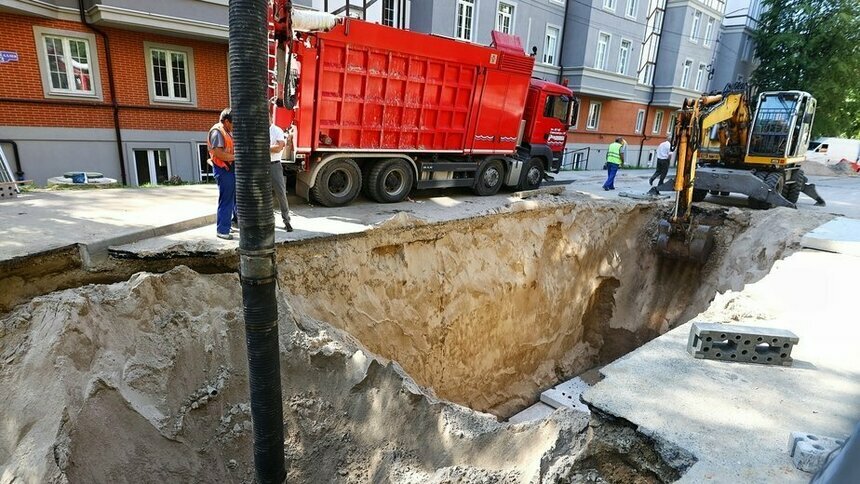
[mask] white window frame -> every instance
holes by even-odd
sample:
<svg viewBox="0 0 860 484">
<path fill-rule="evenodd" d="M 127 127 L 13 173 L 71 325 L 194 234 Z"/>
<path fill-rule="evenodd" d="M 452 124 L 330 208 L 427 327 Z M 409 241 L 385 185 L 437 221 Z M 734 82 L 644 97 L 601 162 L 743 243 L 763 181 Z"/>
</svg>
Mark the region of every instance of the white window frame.
<svg viewBox="0 0 860 484">
<path fill-rule="evenodd" d="M 651 134 L 656 134 L 660 132 L 660 128 L 664 127 L 663 126 L 663 110 L 661 109 L 656 110 L 658 111 L 654 111 L 654 126 L 651 130 Z"/>
<path fill-rule="evenodd" d="M 623 75 L 628 75 L 627 71 L 629 70 L 630 61 L 632 52 L 632 41 L 622 38 L 620 42 L 618 61 L 616 72 Z M 622 64 L 622 53 L 624 52 L 625 42 L 627 45 L 627 56 L 626 60 Z"/>
<path fill-rule="evenodd" d="M 691 25 L 691 30 L 689 38 L 690 42 L 694 43 L 698 43 L 698 39 L 700 30 L 701 30 L 702 16 L 703 15 L 702 11 L 693 8 L 693 15 Z"/>
<path fill-rule="evenodd" d="M 44 98 L 81 98 L 103 100 L 98 59 L 98 53 L 96 39 L 94 34 L 33 26 L 36 51 L 42 83 Z M 73 85 L 73 78 L 69 70 L 71 64 L 69 60 L 70 52 L 68 45 L 68 40 L 83 41 L 86 45 L 89 74 L 89 78 L 92 85 L 92 91 L 80 91 L 72 89 L 54 89 L 51 83 L 50 65 L 48 59 L 47 48 L 45 41 L 46 36 L 63 39 L 65 61 L 69 86 Z"/>
<path fill-rule="evenodd" d="M 672 134 L 673 132 L 674 125 L 677 119 L 677 113 L 673 111 L 670 115 L 669 121 L 667 125 L 667 133 L 666 131 L 667 136 Z"/>
<path fill-rule="evenodd" d="M 692 59 L 687 58 L 684 62 L 682 69 L 682 75 L 680 85 L 680 87 L 684 88 L 688 88 L 689 80 L 690 80 L 693 63 Z"/>
<path fill-rule="evenodd" d="M 599 126 L 600 116 L 602 109 L 602 103 L 595 101 L 591 101 L 589 107 L 586 125 L 586 130 L 597 130 Z M 594 115 L 596 110 L 596 119 L 593 120 Z M 592 124 L 592 119 L 594 122 Z"/>
<path fill-rule="evenodd" d="M 132 148 L 132 164 L 134 171 L 134 175 L 137 186 L 141 186 L 137 171 L 137 161 L 135 156 L 137 152 L 147 152 L 147 157 L 150 180 L 150 185 L 158 186 L 157 176 L 155 176 L 155 152 L 160 151 L 166 152 L 167 156 L 166 163 L 168 181 L 172 177 L 171 156 L 171 150 L 168 148 Z"/>
<path fill-rule="evenodd" d="M 594 68 L 601 70 L 606 70 L 608 63 L 608 58 L 609 50 L 611 45 L 612 35 L 609 33 L 601 31 L 598 31 L 594 62 Z M 603 56 L 603 60 L 602 65 L 598 65 L 598 57 L 600 46 L 601 40 L 603 36 L 607 37 L 606 46 Z"/>
<path fill-rule="evenodd" d="M 509 25 L 510 31 L 506 33 L 515 34 L 515 23 L 518 6 L 516 2 L 498 0 L 496 7 L 496 19 L 495 30 L 504 32 L 501 28 L 500 21 L 503 15 L 507 16 L 507 14 L 502 14 L 501 7 L 503 4 L 511 7 L 511 12 L 509 18 Z"/>
<path fill-rule="evenodd" d="M 618 0 L 603 0 L 603 9 L 614 12 L 616 11 Z"/>
<path fill-rule="evenodd" d="M 381 14 L 380 23 L 387 26 L 396 27 L 398 14 L 397 9 L 397 3 L 394 2 L 394 0 L 388 0 L 390 3 L 390 8 L 388 9 L 386 7 L 386 0 L 382 0 L 381 9 Z M 385 22 L 386 17 L 386 9 L 391 11 L 392 16 L 391 23 L 389 24 Z"/>
<path fill-rule="evenodd" d="M 637 113 L 634 129 L 634 133 L 642 133 L 644 129 L 645 113 L 646 113 L 645 109 L 640 109 Z"/>
<path fill-rule="evenodd" d="M 752 60 L 753 45 L 754 41 L 751 36 L 744 34 L 744 39 L 745 37 L 746 42 L 744 46 L 742 60 L 746 62 L 751 62 Z"/>
<path fill-rule="evenodd" d="M 638 0 L 627 0 L 625 11 L 625 16 L 629 18 L 636 19 L 638 15 Z M 632 14 L 630 13 L 632 9 Z"/>
<path fill-rule="evenodd" d="M 197 151 L 198 165 L 200 168 L 199 181 L 203 183 L 215 183 L 214 173 L 214 169 L 212 169 L 211 165 L 208 165 L 206 161 L 209 157 L 207 152 L 204 159 L 204 155 L 200 148 L 203 147 L 208 147 L 208 143 L 202 143 L 198 142 L 196 145 Z M 207 172 L 203 167 L 204 165 L 208 166 L 213 171 Z"/>
<path fill-rule="evenodd" d="M 698 67 L 694 86 L 694 90 L 699 91 L 699 92 L 703 91 L 703 84 L 705 80 L 706 74 L 706 70 L 707 66 L 703 63 L 699 63 Z"/>
<path fill-rule="evenodd" d="M 454 20 L 454 37 L 458 39 L 474 43 L 477 24 L 477 0 L 457 0 L 455 5 Z M 465 34 L 466 28 L 465 22 L 461 23 L 460 10 L 462 4 L 465 13 L 466 8 L 471 8 L 471 23 L 468 38 L 460 35 L 461 29 Z"/>
<path fill-rule="evenodd" d="M 561 36 L 561 27 L 553 24 L 547 23 L 545 29 L 545 35 L 543 49 L 542 63 L 546 65 L 556 66 L 558 60 L 559 40 Z M 554 48 L 550 58 L 547 51 L 550 38 L 554 39 Z M 555 34 L 554 37 L 550 35 L 550 30 L 555 30 Z"/>
<path fill-rule="evenodd" d="M 654 121 L 652 130 L 652 134 L 656 134 L 660 132 L 664 115 L 664 110 L 656 110 L 655 113 Z"/>
<path fill-rule="evenodd" d="M 146 66 L 149 95 L 151 104 L 163 104 L 174 105 L 178 104 L 191 105 L 196 105 L 197 101 L 196 96 L 196 88 L 193 49 L 189 47 L 174 45 L 156 43 L 144 42 L 144 51 Z M 184 98 L 156 96 L 155 83 L 152 61 L 152 50 L 166 51 L 168 54 L 168 74 L 169 78 L 168 87 L 169 91 L 173 92 L 173 74 L 170 65 L 170 54 L 173 53 L 185 54 L 187 92 L 188 96 Z"/>
<path fill-rule="evenodd" d="M 712 43 L 712 39 L 715 25 L 716 21 L 713 17 L 708 16 L 708 20 L 706 24 L 705 35 L 703 41 L 703 47 L 710 47 Z"/>
</svg>

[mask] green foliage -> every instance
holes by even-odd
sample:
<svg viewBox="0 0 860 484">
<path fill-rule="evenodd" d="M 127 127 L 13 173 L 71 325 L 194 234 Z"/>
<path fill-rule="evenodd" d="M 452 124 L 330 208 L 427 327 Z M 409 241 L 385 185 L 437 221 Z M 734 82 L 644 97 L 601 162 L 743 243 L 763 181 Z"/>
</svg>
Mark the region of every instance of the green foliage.
<svg viewBox="0 0 860 484">
<path fill-rule="evenodd" d="M 860 0 L 764 0 L 764 8 L 755 37 L 757 55 L 761 63 L 752 76 L 752 82 L 760 90 L 803 90 L 809 92 L 819 101 L 813 131 L 814 136 L 860 137 Z"/>
</svg>

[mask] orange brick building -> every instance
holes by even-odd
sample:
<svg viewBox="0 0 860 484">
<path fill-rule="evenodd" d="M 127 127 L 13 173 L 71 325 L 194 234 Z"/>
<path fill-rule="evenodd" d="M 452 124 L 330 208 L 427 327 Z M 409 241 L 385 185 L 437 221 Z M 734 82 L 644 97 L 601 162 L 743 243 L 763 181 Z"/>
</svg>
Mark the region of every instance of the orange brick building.
<svg viewBox="0 0 860 484">
<path fill-rule="evenodd" d="M 0 143 L 15 172 L 40 184 L 67 171 L 96 171 L 130 185 L 158 184 L 176 175 L 187 181 L 207 180 L 205 140 L 209 127 L 217 121 L 219 112 L 229 104 L 226 11 L 222 2 L 179 1 L 167 3 L 169 8 L 182 9 L 157 14 L 140 12 L 105 2 L 94 2 L 84 11 L 85 25 L 75 2 L 59 0 L 52 5 L 30 2 L 5 2 L 0 9 L 0 23 L 3 27 L 0 50 L 0 109 L 5 114 L 0 121 Z"/>
</svg>

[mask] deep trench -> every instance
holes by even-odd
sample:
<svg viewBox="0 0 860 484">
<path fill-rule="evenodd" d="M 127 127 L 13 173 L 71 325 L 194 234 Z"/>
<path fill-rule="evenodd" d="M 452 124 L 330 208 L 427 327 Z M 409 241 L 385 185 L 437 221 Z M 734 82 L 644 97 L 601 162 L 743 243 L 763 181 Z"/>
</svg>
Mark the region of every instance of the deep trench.
<svg viewBox="0 0 860 484">
<path fill-rule="evenodd" d="M 441 223 L 384 226 L 365 233 L 286 244 L 277 248 L 281 295 L 281 345 L 290 481 L 308 482 L 423 482 L 479 478 L 502 482 L 586 480 L 657 482 L 674 480 L 695 457 L 668 466 L 655 444 L 607 415 L 591 418 L 559 411 L 545 421 L 513 428 L 499 421 L 536 401 L 541 390 L 623 355 L 703 311 L 717 292 L 760 278 L 789 247 L 789 235 L 760 248 L 756 260 L 737 266 L 746 249 L 729 247 L 750 228 L 749 215 L 711 210 L 718 227 L 718 250 L 704 267 L 659 257 L 653 249 L 653 233 L 666 207 L 596 202 L 564 203 Z M 134 475 L 143 479 L 248 482 L 252 473 L 244 347 L 234 254 L 205 254 L 114 260 L 99 271 L 84 270 L 71 252 L 5 272 L 0 358 L 0 404 L 15 417 L 0 434 L 0 470 L 26 480 L 104 481 Z M 33 401 L 52 402 L 37 409 Z"/>
</svg>

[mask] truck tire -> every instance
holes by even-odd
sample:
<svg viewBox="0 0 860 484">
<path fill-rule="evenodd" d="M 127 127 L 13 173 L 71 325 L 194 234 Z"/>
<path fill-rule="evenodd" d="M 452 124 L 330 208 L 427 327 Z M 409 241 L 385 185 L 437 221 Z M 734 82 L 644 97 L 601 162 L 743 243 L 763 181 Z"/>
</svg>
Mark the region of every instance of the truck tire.
<svg viewBox="0 0 860 484">
<path fill-rule="evenodd" d="M 408 196 L 413 186 L 414 178 L 412 168 L 406 160 L 399 158 L 392 158 L 375 163 L 369 172 L 368 178 L 366 182 L 367 191 L 373 199 L 380 203 L 394 203 L 402 201 Z"/>
<path fill-rule="evenodd" d="M 802 191 L 807 179 L 803 170 L 797 170 L 794 172 L 793 179 L 794 183 L 786 184 L 783 189 L 782 194 L 789 202 L 797 203 L 799 196 Z"/>
<path fill-rule="evenodd" d="M 693 189 L 692 201 L 697 203 L 702 201 L 706 198 L 708 194 L 708 190 L 702 189 L 697 189 Z"/>
<path fill-rule="evenodd" d="M 525 165 L 523 171 L 523 177 L 518 187 L 520 190 L 531 190 L 539 188 L 544 177 L 545 169 L 542 158 L 532 157 Z"/>
<path fill-rule="evenodd" d="M 368 180 L 369 180 L 371 169 L 378 163 L 382 160 L 370 159 L 364 159 L 360 166 L 361 173 L 363 184 L 362 182 L 361 192 L 364 196 L 368 198 L 372 198 L 371 192 L 370 192 Z"/>
<path fill-rule="evenodd" d="M 311 189 L 311 194 L 314 200 L 320 204 L 329 207 L 346 205 L 355 199 L 361 188 L 361 171 L 353 159 L 341 158 L 329 162 L 318 172 L 314 185 Z"/>
<path fill-rule="evenodd" d="M 489 159 L 482 162 L 476 174 L 475 183 L 472 190 L 479 196 L 490 196 L 496 194 L 500 189 L 504 182 L 504 168 L 500 159 Z"/>
</svg>

